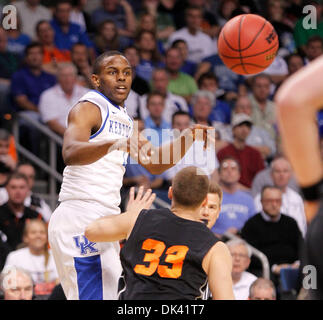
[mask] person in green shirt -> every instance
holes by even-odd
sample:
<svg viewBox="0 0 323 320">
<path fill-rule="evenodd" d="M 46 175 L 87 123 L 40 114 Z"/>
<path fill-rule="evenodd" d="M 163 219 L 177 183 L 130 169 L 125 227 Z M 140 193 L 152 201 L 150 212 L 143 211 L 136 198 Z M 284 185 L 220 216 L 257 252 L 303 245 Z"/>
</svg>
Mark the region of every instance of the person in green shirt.
<svg viewBox="0 0 323 320">
<path fill-rule="evenodd" d="M 185 98 L 188 103 L 195 92 L 198 91 L 198 87 L 194 78 L 189 75 L 185 73 L 180 71 L 182 66 L 183 62 L 182 56 L 180 50 L 177 48 L 169 48 L 165 54 L 165 67 L 170 75 L 170 80 L 168 86 L 168 90 L 174 94 L 179 95 Z"/>
<path fill-rule="evenodd" d="M 317 35 L 323 38 L 323 6 L 320 1 L 314 0 L 308 4 L 315 8 L 316 14 L 316 26 L 313 25 L 314 19 L 310 16 L 311 12 L 306 16 L 298 20 L 295 26 L 294 31 L 294 37 L 296 48 L 304 52 L 306 52 L 305 50 L 306 44 L 312 36 Z"/>
</svg>

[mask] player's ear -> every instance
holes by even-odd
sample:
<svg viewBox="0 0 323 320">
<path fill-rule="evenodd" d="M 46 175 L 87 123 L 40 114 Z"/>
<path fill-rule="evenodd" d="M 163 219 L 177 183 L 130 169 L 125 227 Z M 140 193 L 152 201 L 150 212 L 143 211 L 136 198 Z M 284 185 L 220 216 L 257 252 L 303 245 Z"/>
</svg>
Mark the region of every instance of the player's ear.
<svg viewBox="0 0 323 320">
<path fill-rule="evenodd" d="M 94 74 L 91 75 L 91 80 L 93 84 L 95 87 L 99 87 L 100 85 L 100 81 L 98 75 Z"/>
<path fill-rule="evenodd" d="M 168 192 L 168 197 L 171 201 L 173 197 L 173 193 L 172 188 L 170 185 Z"/>
</svg>

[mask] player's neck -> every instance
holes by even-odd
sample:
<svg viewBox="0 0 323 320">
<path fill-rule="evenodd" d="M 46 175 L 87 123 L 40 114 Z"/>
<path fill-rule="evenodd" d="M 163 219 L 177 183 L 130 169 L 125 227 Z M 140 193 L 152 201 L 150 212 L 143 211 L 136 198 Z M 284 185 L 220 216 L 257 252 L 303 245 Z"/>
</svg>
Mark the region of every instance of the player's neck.
<svg viewBox="0 0 323 320">
<path fill-rule="evenodd" d="M 198 221 L 198 218 L 200 209 L 193 209 L 181 207 L 173 204 L 171 207 L 171 211 L 177 216 L 181 218 L 194 221 Z"/>
</svg>

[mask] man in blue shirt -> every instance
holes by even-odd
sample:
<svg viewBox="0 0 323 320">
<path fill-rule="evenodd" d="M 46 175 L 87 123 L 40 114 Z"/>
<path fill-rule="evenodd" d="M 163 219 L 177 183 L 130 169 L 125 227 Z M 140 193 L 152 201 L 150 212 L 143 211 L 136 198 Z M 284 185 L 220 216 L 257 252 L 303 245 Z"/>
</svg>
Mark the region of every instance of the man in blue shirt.
<svg viewBox="0 0 323 320">
<path fill-rule="evenodd" d="M 147 100 L 147 108 L 149 112 L 149 116 L 145 118 L 144 124 L 145 122 L 145 128 L 144 132 L 148 140 L 155 146 L 159 146 L 169 140 L 171 129 L 171 125 L 163 119 L 162 115 L 165 107 L 165 97 L 161 93 L 153 92 L 148 95 Z"/>
<path fill-rule="evenodd" d="M 17 71 L 12 75 L 11 84 L 11 95 L 13 99 L 14 107 L 15 111 L 23 112 L 35 120 L 40 121 L 38 106 L 39 99 L 42 92 L 56 84 L 56 78 L 52 75 L 43 71 L 42 72 L 43 51 L 42 46 L 38 43 L 32 43 L 25 49 L 25 66 L 21 69 Z M 25 144 L 26 147 L 38 155 L 39 139 L 39 133 L 33 126 L 25 122 L 21 122 L 22 129 L 26 132 L 21 132 L 21 136 L 26 139 Z"/>
<path fill-rule="evenodd" d="M 75 43 L 81 43 L 87 46 L 90 52 L 91 58 L 95 59 L 95 53 L 93 45 L 88 36 L 86 32 L 82 31 L 80 25 L 70 22 L 70 16 L 72 7 L 69 1 L 58 1 L 55 8 L 53 21 L 52 19 L 51 24 L 55 32 L 55 44 L 58 49 L 66 50 L 70 50 Z"/>
<path fill-rule="evenodd" d="M 227 157 L 221 161 L 219 169 L 219 176 L 220 180 L 219 183 L 223 192 L 223 197 L 221 211 L 212 231 L 221 236 L 223 233 L 228 232 L 236 234 L 241 230 L 247 220 L 252 217 L 255 213 L 253 198 L 247 192 L 243 191 L 243 186 L 238 182 L 240 178 L 240 169 L 238 161 L 235 158 Z"/>
</svg>

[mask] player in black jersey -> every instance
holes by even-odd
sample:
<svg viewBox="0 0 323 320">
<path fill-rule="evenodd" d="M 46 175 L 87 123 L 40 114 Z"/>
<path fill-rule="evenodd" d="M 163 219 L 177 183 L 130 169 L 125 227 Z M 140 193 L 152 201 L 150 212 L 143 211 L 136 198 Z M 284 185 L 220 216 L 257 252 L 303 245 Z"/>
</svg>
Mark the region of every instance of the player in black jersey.
<svg viewBox="0 0 323 320">
<path fill-rule="evenodd" d="M 127 240 L 120 253 L 123 270 L 119 285 L 119 299 L 157 300 L 194 299 L 201 299 L 208 280 L 213 299 L 234 299 L 231 274 L 232 264 L 230 252 L 224 243 L 220 241 L 215 236 L 200 220 L 200 209 L 207 204 L 207 196 L 209 185 L 208 179 L 197 167 L 186 167 L 176 174 L 169 192 L 169 197 L 172 201 L 171 209 L 141 210 L 143 205 L 135 206 L 125 213 L 118 216 L 101 218 L 91 223 L 86 229 L 85 236 L 91 241 L 114 241 L 123 239 Z M 149 195 L 143 196 L 148 199 Z"/>
<path fill-rule="evenodd" d="M 322 204 L 323 196 L 323 173 L 322 158 L 319 146 L 319 137 L 317 125 L 317 112 L 323 107 L 323 88 L 322 83 L 323 61 L 323 57 L 320 57 L 289 78 L 282 86 L 278 92 L 276 98 L 278 117 L 282 139 L 286 153 L 292 165 L 304 196 L 305 200 L 305 207 L 307 222 L 310 223 L 306 236 L 305 243 L 305 255 L 303 265 L 311 265 L 316 268 L 317 276 L 317 283 L 312 283 L 310 290 L 310 299 L 323 299 L 323 257 L 322 253 L 323 233 L 323 208 Z"/>
</svg>

